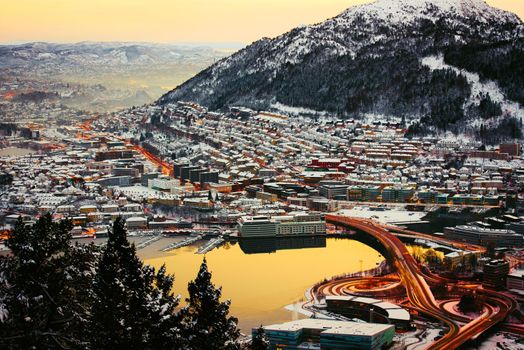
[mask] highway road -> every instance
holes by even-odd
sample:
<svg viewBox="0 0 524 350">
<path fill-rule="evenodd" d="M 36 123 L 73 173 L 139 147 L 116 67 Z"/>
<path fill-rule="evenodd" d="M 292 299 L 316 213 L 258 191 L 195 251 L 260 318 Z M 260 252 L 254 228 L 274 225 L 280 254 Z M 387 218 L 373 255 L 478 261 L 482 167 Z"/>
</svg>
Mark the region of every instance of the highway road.
<svg viewBox="0 0 524 350">
<path fill-rule="evenodd" d="M 435 299 L 428 282 L 452 284 L 453 282 L 436 275 L 422 271 L 415 259 L 411 256 L 403 243 L 395 236 L 389 232 L 386 226 L 372 220 L 331 215 L 326 215 L 326 222 L 340 226 L 355 228 L 372 236 L 380 242 L 390 253 L 406 291 L 407 296 L 412 306 L 421 310 L 424 314 L 440 321 L 447 326 L 448 330 L 443 337 L 429 345 L 427 349 L 455 349 L 469 340 L 474 338 L 505 319 L 517 306 L 515 301 L 510 297 L 498 292 L 481 289 L 476 285 L 461 285 L 465 292 L 473 290 L 477 293 L 485 295 L 487 300 L 484 313 L 473 320 L 466 320 L 440 307 L 440 303 Z"/>
</svg>

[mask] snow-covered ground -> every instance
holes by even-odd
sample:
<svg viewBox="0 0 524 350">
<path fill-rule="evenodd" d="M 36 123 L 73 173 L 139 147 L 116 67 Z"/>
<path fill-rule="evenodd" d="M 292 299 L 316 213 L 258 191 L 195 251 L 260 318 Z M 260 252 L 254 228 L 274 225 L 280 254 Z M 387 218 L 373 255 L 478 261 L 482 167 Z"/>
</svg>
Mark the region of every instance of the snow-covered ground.
<svg viewBox="0 0 524 350">
<path fill-rule="evenodd" d="M 421 212 L 413 212 L 402 210 L 398 210 L 394 209 L 390 210 L 378 211 L 372 210 L 368 207 L 355 207 L 352 209 L 346 209 L 340 210 L 337 214 L 351 217 L 362 218 L 372 218 L 382 223 L 389 224 L 412 222 L 420 221 L 427 213 Z"/>
<path fill-rule="evenodd" d="M 119 192 L 135 201 L 142 201 L 143 199 L 152 198 L 173 199 L 177 198 L 177 196 L 167 193 L 159 191 L 146 187 L 139 185 L 132 186 L 124 186 L 126 187 L 115 186 L 113 187 L 114 193 Z"/>
<path fill-rule="evenodd" d="M 330 115 L 330 113 L 326 111 L 319 111 L 307 108 L 290 106 L 277 102 L 278 103 L 275 103 L 271 104 L 271 108 L 273 108 L 290 115 L 295 116 L 303 114 L 322 115 Z"/>
<path fill-rule="evenodd" d="M 474 350 L 472 349 L 481 350 L 495 350 L 499 349 L 504 350 L 524 350 L 524 345 L 522 344 L 522 340 L 518 340 L 513 336 L 509 336 L 506 334 L 499 333 L 489 338 L 485 341 L 475 348 L 471 347 L 469 348 L 465 348 L 465 350 Z"/>
</svg>

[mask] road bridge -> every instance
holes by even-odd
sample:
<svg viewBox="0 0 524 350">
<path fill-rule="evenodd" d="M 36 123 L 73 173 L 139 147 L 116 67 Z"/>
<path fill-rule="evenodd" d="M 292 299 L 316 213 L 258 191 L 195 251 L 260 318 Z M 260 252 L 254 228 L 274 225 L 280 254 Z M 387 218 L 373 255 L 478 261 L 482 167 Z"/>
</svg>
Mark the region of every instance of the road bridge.
<svg viewBox="0 0 524 350">
<path fill-rule="evenodd" d="M 428 283 L 442 283 L 448 285 L 454 283 L 449 280 L 422 270 L 417 262 L 409 253 L 406 247 L 399 239 L 390 232 L 386 226 L 372 220 L 331 215 L 326 215 L 326 221 L 337 226 L 343 226 L 356 229 L 370 235 L 388 250 L 402 282 L 406 290 L 406 294 L 412 306 L 420 310 L 424 314 L 440 321 L 446 325 L 449 330 L 443 337 L 429 345 L 427 349 L 455 349 L 469 340 L 473 339 L 495 325 L 503 321 L 517 306 L 516 301 L 504 294 L 484 289 L 477 285 L 459 285 L 465 292 L 472 291 L 486 297 L 484 312 L 478 317 L 466 323 L 464 319 L 458 320 L 456 316 L 441 308 L 434 296 Z"/>
</svg>

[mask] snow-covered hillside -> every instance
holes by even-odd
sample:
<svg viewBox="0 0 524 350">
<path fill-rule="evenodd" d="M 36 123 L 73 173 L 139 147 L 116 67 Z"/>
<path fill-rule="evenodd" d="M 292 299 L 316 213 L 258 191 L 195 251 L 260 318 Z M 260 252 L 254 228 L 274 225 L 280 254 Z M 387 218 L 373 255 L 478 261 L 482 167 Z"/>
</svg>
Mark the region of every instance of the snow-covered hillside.
<svg viewBox="0 0 524 350">
<path fill-rule="evenodd" d="M 484 69 L 496 75 L 492 79 L 504 94 L 509 91 L 505 99 L 507 106 L 513 106 L 511 99 L 518 95 L 515 82 L 508 81 L 506 70 L 512 70 L 524 47 L 524 27 L 517 15 L 491 7 L 482 0 L 378 0 L 372 3 L 351 7 L 339 15 L 317 24 L 299 27 L 273 39 L 263 38 L 244 49 L 218 62 L 161 98 L 158 103 L 163 104 L 183 100 L 192 100 L 213 109 L 226 109 L 230 105 L 242 105 L 253 108 L 282 110 L 294 107 L 315 111 L 325 111 L 339 115 L 354 117 L 368 114 L 387 115 L 418 119 L 427 116 L 443 115 L 435 124 L 440 128 L 449 123 L 457 124 L 468 112 L 460 112 L 454 107 L 464 105 L 470 94 L 457 71 L 451 70 L 451 74 L 442 74 L 421 63 L 422 58 L 452 51 L 459 51 L 475 44 L 485 51 L 487 64 L 503 64 L 495 70 Z M 509 53 L 513 59 L 502 62 L 498 59 Z M 471 78 L 467 83 L 474 90 L 477 86 Z M 436 108 L 443 105 L 452 106 L 447 109 Z"/>
</svg>

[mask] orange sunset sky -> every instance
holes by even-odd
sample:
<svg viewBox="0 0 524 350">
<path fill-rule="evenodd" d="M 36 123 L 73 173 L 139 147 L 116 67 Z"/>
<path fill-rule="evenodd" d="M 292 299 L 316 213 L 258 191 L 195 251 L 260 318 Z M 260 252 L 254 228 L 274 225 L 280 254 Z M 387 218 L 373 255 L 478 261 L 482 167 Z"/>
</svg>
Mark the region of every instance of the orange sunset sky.
<svg viewBox="0 0 524 350">
<path fill-rule="evenodd" d="M 351 5 L 371 2 L 367 0 L 15 0 L 0 0 L 0 43 L 17 43 L 31 41 L 71 42 L 86 41 L 137 41 L 160 42 L 250 43 L 264 36 L 273 37 L 301 24 L 315 23 L 336 15 Z M 487 0 L 491 5 L 517 13 L 520 17 L 524 19 L 524 0 Z"/>
</svg>

